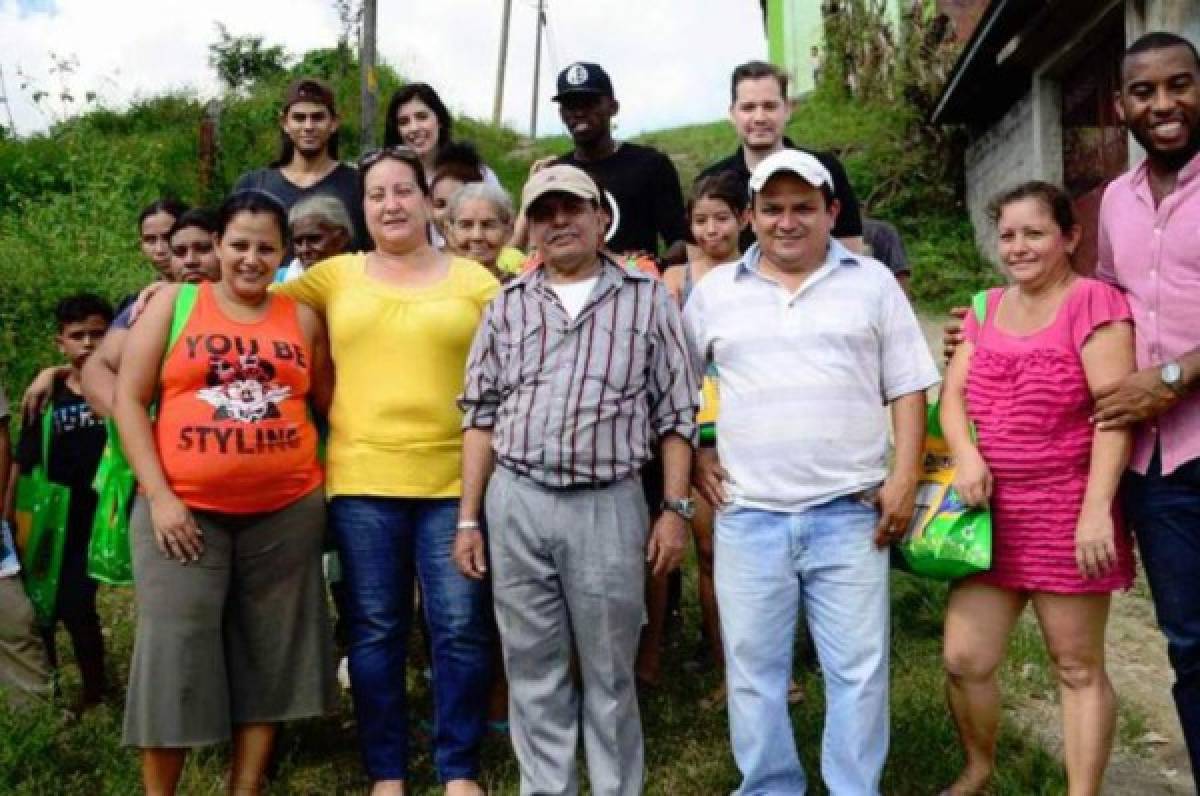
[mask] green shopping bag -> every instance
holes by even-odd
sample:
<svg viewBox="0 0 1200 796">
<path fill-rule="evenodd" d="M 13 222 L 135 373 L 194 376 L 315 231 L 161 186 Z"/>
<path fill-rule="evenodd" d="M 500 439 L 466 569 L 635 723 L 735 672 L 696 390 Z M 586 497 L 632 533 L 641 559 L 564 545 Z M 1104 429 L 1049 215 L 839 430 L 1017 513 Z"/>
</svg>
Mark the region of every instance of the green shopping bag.
<svg viewBox="0 0 1200 796">
<path fill-rule="evenodd" d="M 47 408 L 42 417 L 41 427 L 42 441 L 42 457 L 32 472 L 18 480 L 15 503 L 18 539 L 22 541 L 22 565 L 26 590 L 34 610 L 37 621 L 43 625 L 51 625 L 54 620 L 67 528 L 70 499 L 70 488 L 51 481 L 48 476 L 49 451 L 53 427 L 52 410 Z"/>
<path fill-rule="evenodd" d="M 92 525 L 88 551 L 88 576 L 110 585 L 129 585 L 133 583 L 132 556 L 130 538 L 129 519 L 136 486 L 136 476 L 121 448 L 117 427 L 111 418 L 106 421 L 107 441 L 93 480 L 93 487 L 97 494 L 98 502 Z M 166 349 L 166 353 L 172 349 L 182 334 L 197 299 L 198 291 L 196 285 L 183 285 L 177 294 Z"/>
<path fill-rule="evenodd" d="M 132 561 L 129 531 L 130 509 L 136 486 L 135 475 L 121 448 L 115 423 L 110 418 L 106 421 L 107 441 L 92 483 L 97 495 L 97 506 L 92 525 L 88 551 L 87 573 L 92 578 L 108 585 L 128 585 L 133 582 Z"/>
<path fill-rule="evenodd" d="M 990 509 L 967 507 L 953 487 L 954 462 L 940 425 L 939 404 L 935 402 L 927 409 L 927 427 L 921 477 L 918 487 L 914 519 L 904 540 L 898 547 L 905 568 L 916 574 L 938 580 L 953 580 L 990 569 L 992 545 L 992 523 Z M 972 304 L 977 320 L 982 324 L 986 316 L 986 291 L 973 296 Z"/>
</svg>

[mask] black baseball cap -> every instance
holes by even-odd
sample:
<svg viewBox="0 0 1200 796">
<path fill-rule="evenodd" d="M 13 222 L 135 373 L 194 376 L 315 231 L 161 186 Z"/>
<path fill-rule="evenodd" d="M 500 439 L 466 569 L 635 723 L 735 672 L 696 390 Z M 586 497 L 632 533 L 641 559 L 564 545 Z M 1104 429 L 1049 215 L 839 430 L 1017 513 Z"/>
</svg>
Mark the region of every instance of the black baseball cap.
<svg viewBox="0 0 1200 796">
<path fill-rule="evenodd" d="M 559 102 L 563 97 L 571 95 L 592 94 L 614 97 L 612 83 L 606 71 L 598 64 L 586 62 L 575 62 L 563 69 L 559 74 L 557 80 L 557 92 L 552 99 Z"/>
</svg>

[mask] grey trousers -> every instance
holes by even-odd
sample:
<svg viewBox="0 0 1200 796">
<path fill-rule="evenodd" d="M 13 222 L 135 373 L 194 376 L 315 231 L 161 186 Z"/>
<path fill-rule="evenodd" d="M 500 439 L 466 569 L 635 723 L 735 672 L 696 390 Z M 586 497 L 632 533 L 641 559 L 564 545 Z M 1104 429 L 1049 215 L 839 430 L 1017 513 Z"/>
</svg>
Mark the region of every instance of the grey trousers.
<svg viewBox="0 0 1200 796">
<path fill-rule="evenodd" d="M 25 706 L 49 700 L 52 691 L 50 670 L 44 645 L 36 629 L 33 608 L 26 594 L 20 574 L 0 578 L 0 698 L 6 698 L 11 706 Z"/>
<path fill-rule="evenodd" d="M 572 796 L 580 790 L 575 764 L 580 722 L 580 695 L 569 672 L 572 647 L 577 650 L 582 680 L 582 725 L 591 792 L 600 796 L 632 796 L 642 791 L 644 772 L 643 739 L 634 678 L 634 660 L 645 613 L 643 589 L 648 516 L 639 481 L 635 476 L 598 490 L 550 490 L 498 467 L 487 488 L 486 505 L 495 608 L 509 686 L 511 736 L 520 769 L 522 796 Z"/>
</svg>

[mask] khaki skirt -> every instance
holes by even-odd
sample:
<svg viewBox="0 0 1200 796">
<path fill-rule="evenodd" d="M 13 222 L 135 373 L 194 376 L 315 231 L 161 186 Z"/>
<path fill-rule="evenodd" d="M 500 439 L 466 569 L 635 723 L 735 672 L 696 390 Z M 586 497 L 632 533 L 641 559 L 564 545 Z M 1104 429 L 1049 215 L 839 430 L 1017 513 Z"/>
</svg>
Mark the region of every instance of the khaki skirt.
<svg viewBox="0 0 1200 796">
<path fill-rule="evenodd" d="M 166 558 L 154 540 L 149 504 L 139 496 L 131 520 L 137 623 L 123 731 L 125 745 L 179 749 L 228 741 L 234 724 L 270 723 L 321 715 L 333 706 L 335 697 L 331 629 L 321 567 L 321 549 L 325 523 L 324 491 L 320 489 L 270 514 L 240 515 L 192 512 L 203 534 L 204 552 L 198 561 L 185 564 Z"/>
</svg>

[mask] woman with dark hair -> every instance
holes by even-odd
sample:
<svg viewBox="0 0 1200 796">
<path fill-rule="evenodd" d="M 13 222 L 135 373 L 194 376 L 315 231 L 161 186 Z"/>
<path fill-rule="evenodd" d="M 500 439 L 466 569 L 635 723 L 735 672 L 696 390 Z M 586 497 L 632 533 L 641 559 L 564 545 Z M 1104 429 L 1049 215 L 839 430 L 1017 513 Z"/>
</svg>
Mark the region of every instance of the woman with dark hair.
<svg viewBox="0 0 1200 796">
<path fill-rule="evenodd" d="M 406 146 L 416 152 L 426 175 L 434 174 L 437 154 L 452 141 L 453 120 L 447 108 L 434 88 L 427 83 L 413 82 L 401 87 L 390 98 L 385 116 L 384 147 Z"/>
<path fill-rule="evenodd" d="M 686 210 L 696 253 L 690 262 L 668 268 L 663 275 L 663 282 L 682 310 L 694 286 L 716 268 L 740 259 L 739 235 L 748 222 L 746 191 L 734 175 L 728 172 L 700 177 L 694 184 Z M 723 672 L 724 658 L 719 626 L 714 577 L 713 509 L 697 491 L 692 493 L 696 503 L 696 514 L 691 523 L 697 554 L 697 588 L 701 612 L 702 633 L 714 666 Z M 645 682 L 658 682 L 662 640 L 668 604 L 667 579 L 649 579 L 647 586 L 648 619 L 639 649 L 638 674 Z M 712 418 L 716 415 L 709 403 L 717 394 L 715 368 L 710 367 L 703 384 L 704 405 L 701 444 L 715 446 Z M 707 707 L 724 706 L 725 687 L 723 683 L 701 703 Z M 789 700 L 799 693 L 794 682 L 789 689 Z"/>
<path fill-rule="evenodd" d="M 484 736 L 492 641 L 487 584 L 462 576 L 452 560 L 461 485 L 462 415 L 455 402 L 462 388 L 468 352 L 484 309 L 498 291 L 498 282 L 477 263 L 436 250 L 428 241 L 429 191 L 419 155 L 404 146 L 370 152 L 359 163 L 364 213 L 375 250 L 327 259 L 276 289 L 313 307 L 326 318 L 337 374 L 327 449 L 330 526 L 341 560 L 346 591 L 350 674 L 360 745 L 374 796 L 403 793 L 410 763 L 405 662 L 412 620 L 414 577 L 420 581 L 426 621 L 431 635 L 434 701 L 433 760 L 447 794 L 479 794 L 480 748 Z"/>
<path fill-rule="evenodd" d="M 384 142 L 385 148 L 408 146 L 418 155 L 427 179 L 431 181 L 438 168 L 438 158 L 452 143 L 453 120 L 446 106 L 434 88 L 426 83 L 408 83 L 395 92 L 390 99 L 385 117 Z M 484 181 L 499 184 L 498 178 L 490 168 L 480 163 Z"/>
<path fill-rule="evenodd" d="M 196 284 L 207 281 L 216 281 L 220 279 L 220 264 L 216 250 L 216 238 L 218 231 L 218 219 L 210 210 L 203 208 L 193 208 L 181 214 L 170 230 L 169 239 L 171 254 L 171 282 Z"/>
<path fill-rule="evenodd" d="M 1000 259 L 1011 277 L 1011 286 L 989 290 L 983 320 L 969 313 L 963 328 L 964 340 L 951 358 L 941 396 L 941 426 L 956 463 L 954 489 L 967 506 L 990 506 L 994 526 L 991 569 L 953 584 L 945 617 L 944 654 L 948 700 L 964 750 L 965 768 L 946 794 L 972 796 L 985 790 L 993 773 L 1001 703 L 997 672 L 1005 656 L 1008 638 L 1026 604 L 1032 603 L 1059 686 L 1069 793 L 1094 794 L 1100 790 L 1115 730 L 1116 698 L 1105 668 L 1105 635 L 1111 592 L 1131 587 L 1135 570 L 1129 542 L 1114 506 L 1118 484 L 1131 451 L 1130 431 L 1104 430 L 1090 421 L 1096 392 L 1119 381 L 1134 370 L 1133 328 L 1127 300 L 1113 286 L 1075 274 L 1070 261 L 1081 235 L 1069 196 L 1055 185 L 1029 181 L 1001 195 L 992 206 Z"/>
<path fill-rule="evenodd" d="M 174 198 L 164 197 L 152 202 L 141 210 L 138 217 L 139 245 L 142 253 L 154 268 L 158 279 L 170 280 L 170 259 L 169 232 L 176 219 L 188 209 L 186 204 Z M 117 311 L 120 312 L 128 302 L 119 303 Z"/>
<path fill-rule="evenodd" d="M 143 784 L 148 795 L 175 794 L 189 748 L 233 740 L 229 793 L 259 794 L 279 722 L 323 714 L 333 701 L 333 659 L 320 559 L 325 513 L 323 482 L 309 402 L 321 413 L 327 408 L 332 384 L 322 322 L 313 310 L 268 291 L 288 243 L 284 209 L 266 194 L 244 191 L 224 201 L 216 225 L 221 281 L 163 287 L 151 300 L 130 333 L 118 378 L 115 411 L 123 446 L 141 485 L 131 522 L 137 623 L 124 726 L 124 742 L 141 748 Z M 150 420 L 150 403 L 157 403 L 156 419 Z"/>
</svg>

